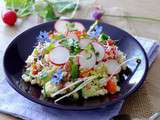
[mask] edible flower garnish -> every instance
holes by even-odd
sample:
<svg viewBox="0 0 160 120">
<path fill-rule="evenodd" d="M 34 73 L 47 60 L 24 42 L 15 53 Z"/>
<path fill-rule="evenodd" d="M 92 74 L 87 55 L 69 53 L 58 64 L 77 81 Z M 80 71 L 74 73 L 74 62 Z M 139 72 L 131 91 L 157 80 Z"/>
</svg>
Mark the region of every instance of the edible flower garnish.
<svg viewBox="0 0 160 120">
<path fill-rule="evenodd" d="M 62 68 L 59 68 L 55 74 L 53 76 L 51 80 L 51 82 L 56 83 L 58 83 L 62 80 L 63 76 L 62 72 Z"/>
<path fill-rule="evenodd" d="M 91 18 L 95 20 L 100 20 L 102 17 L 104 13 L 103 10 L 97 7 L 95 8 L 94 9 L 91 13 Z"/>
<path fill-rule="evenodd" d="M 49 38 L 48 34 L 45 30 L 44 32 L 40 31 L 40 33 L 38 37 L 37 38 L 38 41 L 42 43 L 47 42 L 51 42 Z"/>
<path fill-rule="evenodd" d="M 103 27 L 101 26 L 96 25 L 95 28 L 96 29 L 88 33 L 91 38 L 91 39 L 99 37 L 99 36 L 101 33 L 103 29 Z"/>
</svg>

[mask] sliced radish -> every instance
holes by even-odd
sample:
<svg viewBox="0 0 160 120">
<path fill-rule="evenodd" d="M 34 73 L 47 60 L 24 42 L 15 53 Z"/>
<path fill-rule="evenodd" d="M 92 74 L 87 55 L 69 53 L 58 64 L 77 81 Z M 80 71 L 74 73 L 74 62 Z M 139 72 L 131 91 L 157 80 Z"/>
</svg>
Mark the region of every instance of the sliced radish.
<svg viewBox="0 0 160 120">
<path fill-rule="evenodd" d="M 49 57 L 52 63 L 55 64 L 59 65 L 64 64 L 67 62 L 68 62 L 70 54 L 69 56 L 69 50 L 67 48 L 60 46 L 55 48 L 50 52 Z"/>
<path fill-rule="evenodd" d="M 105 53 L 105 50 L 103 46 L 96 42 L 93 42 L 92 44 L 95 50 L 95 53 L 99 54 L 95 57 L 97 57 L 97 61 L 101 61 L 104 57 Z"/>
<path fill-rule="evenodd" d="M 73 39 L 77 41 L 79 40 L 76 34 L 72 32 L 69 32 L 66 37 L 70 39 Z"/>
<path fill-rule="evenodd" d="M 106 65 L 108 73 L 108 74 L 112 75 L 110 74 L 117 74 L 121 71 L 121 67 L 119 63 L 115 60 L 110 60 L 106 62 Z"/>
<path fill-rule="evenodd" d="M 83 49 L 90 43 L 90 40 L 88 39 L 81 39 L 79 43 L 82 50 Z"/>
<path fill-rule="evenodd" d="M 89 68 L 87 69 L 93 68 L 96 63 L 96 57 L 94 53 L 92 52 L 90 52 L 82 51 L 79 56 L 79 60 L 78 58 L 80 66 L 84 68 Z"/>
<path fill-rule="evenodd" d="M 57 20 L 54 26 L 55 26 L 55 30 L 60 33 L 64 34 L 67 33 L 68 30 L 66 24 L 70 22 L 66 20 Z"/>
<path fill-rule="evenodd" d="M 85 27 L 83 26 L 84 25 L 78 22 L 74 22 L 75 26 L 75 28 L 79 31 L 84 31 L 85 29 Z"/>
</svg>

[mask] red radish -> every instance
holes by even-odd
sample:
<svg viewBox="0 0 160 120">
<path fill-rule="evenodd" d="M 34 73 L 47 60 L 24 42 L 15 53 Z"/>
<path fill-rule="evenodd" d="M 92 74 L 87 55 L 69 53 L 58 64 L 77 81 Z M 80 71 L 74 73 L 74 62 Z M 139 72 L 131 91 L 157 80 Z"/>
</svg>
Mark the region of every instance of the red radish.
<svg viewBox="0 0 160 120">
<path fill-rule="evenodd" d="M 103 46 L 96 42 L 93 42 L 92 44 L 95 50 L 96 51 L 94 52 L 99 54 L 95 57 L 97 57 L 97 61 L 101 61 L 104 57 L 105 53 L 105 50 Z"/>
<path fill-rule="evenodd" d="M 87 47 L 87 46 L 90 42 L 90 40 L 88 39 L 81 39 L 79 43 L 82 50 L 83 49 L 86 47 Z"/>
<path fill-rule="evenodd" d="M 96 57 L 94 53 L 92 52 L 90 52 L 82 51 L 79 56 L 79 60 L 78 58 L 80 66 L 84 68 L 89 68 L 87 69 L 93 68 L 96 63 Z"/>
<path fill-rule="evenodd" d="M 68 30 L 66 24 L 70 22 L 66 20 L 57 20 L 55 24 L 55 29 L 57 32 L 62 33 L 64 34 L 68 32 Z M 81 23 L 77 22 L 72 22 L 76 25 L 73 27 L 79 31 L 84 31 L 85 29 L 85 28 Z"/>
<path fill-rule="evenodd" d="M 107 70 L 109 75 L 110 73 L 110 75 L 113 74 L 117 74 L 121 71 L 121 67 L 119 63 L 115 60 L 112 59 L 112 60 L 107 61 L 106 64 Z"/>
<path fill-rule="evenodd" d="M 74 22 L 75 26 L 74 27 L 79 31 L 84 31 L 85 29 L 85 28 L 82 24 L 78 22 Z"/>
<path fill-rule="evenodd" d="M 76 40 L 77 42 L 79 40 L 77 35 L 75 33 L 71 32 L 69 32 L 66 37 L 72 39 Z"/>
<path fill-rule="evenodd" d="M 64 64 L 68 62 L 70 54 L 69 56 L 69 50 L 67 48 L 60 46 L 55 48 L 50 52 L 49 57 L 50 59 L 53 64 L 60 65 Z"/>
<path fill-rule="evenodd" d="M 13 26 L 15 23 L 17 19 L 17 17 L 16 12 L 10 10 L 8 11 L 7 11 L 3 14 L 2 19 L 4 23 L 10 26 Z"/>
<path fill-rule="evenodd" d="M 68 30 L 66 24 L 70 22 L 66 20 L 57 20 L 54 26 L 55 26 L 55 30 L 60 33 L 64 34 L 68 32 Z"/>
</svg>

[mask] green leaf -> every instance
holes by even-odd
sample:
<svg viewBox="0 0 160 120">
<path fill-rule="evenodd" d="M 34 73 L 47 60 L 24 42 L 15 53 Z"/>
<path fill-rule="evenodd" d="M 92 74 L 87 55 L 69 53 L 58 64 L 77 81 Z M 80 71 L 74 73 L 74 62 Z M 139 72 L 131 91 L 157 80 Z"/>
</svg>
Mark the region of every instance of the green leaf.
<svg viewBox="0 0 160 120">
<path fill-rule="evenodd" d="M 53 2 L 55 7 L 58 12 L 63 14 L 66 13 L 71 12 L 75 9 L 76 5 L 75 1 L 73 0 L 49 0 Z"/>
<path fill-rule="evenodd" d="M 34 3 L 34 0 L 4 0 L 5 4 L 7 9 L 15 10 L 17 13 L 18 17 L 24 17 L 29 15 L 32 14 L 33 10 L 32 7 Z"/>
<path fill-rule="evenodd" d="M 85 50 L 88 51 L 95 51 L 95 50 L 92 44 L 90 44 L 86 46 Z"/>
<path fill-rule="evenodd" d="M 81 49 L 80 48 L 79 43 L 78 45 L 78 41 L 77 41 L 73 39 L 72 38 L 72 43 L 70 44 L 70 48 L 71 54 L 75 55 L 79 53 Z"/>
<path fill-rule="evenodd" d="M 55 45 L 53 44 L 51 44 L 44 49 L 45 54 L 48 54 L 54 47 L 55 49 Z"/>
<path fill-rule="evenodd" d="M 67 48 L 69 48 L 70 47 L 67 40 L 62 40 L 64 41 L 60 41 L 59 44 Z"/>
<path fill-rule="evenodd" d="M 54 10 L 54 6 L 49 2 L 43 0 L 39 0 L 39 1 L 35 3 L 34 8 L 35 6 L 35 11 L 39 16 L 48 21 L 50 20 L 57 19 L 59 18 L 55 15 Z"/>
<path fill-rule="evenodd" d="M 104 33 L 100 34 L 100 35 L 98 39 L 99 42 L 104 43 L 106 42 L 106 40 L 110 39 L 110 36 Z"/>
</svg>

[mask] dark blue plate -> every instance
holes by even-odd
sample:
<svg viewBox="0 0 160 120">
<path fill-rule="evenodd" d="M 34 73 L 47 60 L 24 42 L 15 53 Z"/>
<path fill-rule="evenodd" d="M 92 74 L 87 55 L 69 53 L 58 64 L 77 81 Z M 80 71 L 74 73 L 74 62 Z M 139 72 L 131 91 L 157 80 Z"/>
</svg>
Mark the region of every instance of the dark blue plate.
<svg viewBox="0 0 160 120">
<path fill-rule="evenodd" d="M 118 28 L 105 23 L 100 23 L 103 27 L 103 31 L 109 35 L 111 36 L 111 38 L 115 40 L 119 40 L 118 47 L 119 45 L 120 50 L 127 54 L 127 58 L 131 58 L 134 57 L 139 56 L 142 62 L 138 64 L 135 60 L 128 63 L 129 69 L 130 69 L 128 74 L 120 76 L 124 78 L 123 82 L 120 84 L 121 88 L 120 92 L 114 95 L 110 95 L 98 97 L 90 98 L 86 100 L 82 99 L 80 99 L 76 101 L 74 101 L 70 99 L 65 99 L 62 101 L 56 104 L 53 101 L 53 99 L 45 99 L 41 94 L 41 88 L 36 85 L 31 85 L 28 83 L 23 82 L 21 78 L 25 63 L 26 58 L 27 59 L 28 55 L 30 55 L 33 49 L 33 47 L 37 41 L 36 38 L 39 34 L 40 31 L 48 31 L 52 30 L 54 26 L 54 22 L 49 22 L 39 25 L 27 30 L 15 38 L 8 47 L 5 53 L 4 60 L 4 67 L 6 75 L 7 75 L 9 84 L 13 87 L 16 91 L 32 101 L 40 104 L 43 105 L 55 108 L 67 109 L 74 110 L 80 110 L 93 109 L 102 107 L 110 105 L 116 103 L 130 95 L 140 87 L 145 79 L 147 73 L 148 67 L 148 62 L 146 54 L 144 50 L 141 45 L 137 42 L 137 40 L 126 32 Z M 86 20 L 70 20 L 72 21 L 76 21 L 81 22 L 87 29 L 93 22 L 94 21 Z M 12 98 L 15 99 L 17 98 Z"/>
</svg>

